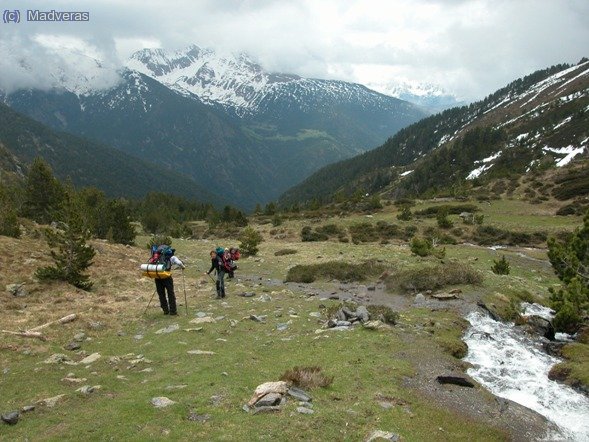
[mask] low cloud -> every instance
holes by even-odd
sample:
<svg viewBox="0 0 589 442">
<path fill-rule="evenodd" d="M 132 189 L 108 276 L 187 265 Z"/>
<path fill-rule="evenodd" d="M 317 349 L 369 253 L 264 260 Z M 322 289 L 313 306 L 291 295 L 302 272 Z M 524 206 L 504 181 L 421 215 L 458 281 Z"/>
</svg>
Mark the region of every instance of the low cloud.
<svg viewBox="0 0 589 442">
<path fill-rule="evenodd" d="M 63 78 L 94 81 L 102 88 L 116 81 L 116 71 L 134 51 L 147 47 L 160 47 L 170 50 L 181 49 L 193 44 L 223 52 L 246 52 L 269 71 L 291 73 L 318 78 L 333 78 L 367 84 L 385 83 L 400 79 L 438 84 L 467 100 L 479 99 L 512 81 L 537 70 L 559 63 L 573 63 L 588 55 L 586 43 L 589 39 L 589 2 L 582 0 L 559 2 L 552 0 L 394 0 L 258 0 L 254 1 L 176 0 L 129 0 L 123 3 L 113 0 L 89 0 L 82 2 L 55 0 L 50 7 L 57 10 L 88 10 L 91 19 L 84 23 L 33 23 L 3 24 L 4 35 L 0 47 L 0 88 L 12 90 L 22 87 L 52 87 Z M 29 0 L 26 7 L 48 10 L 46 0 Z M 100 59 L 101 67 L 92 66 L 92 58 Z M 18 4 L 10 5 L 8 0 L 4 6 L 13 10 Z M 51 39 L 61 44 L 50 46 Z"/>
</svg>

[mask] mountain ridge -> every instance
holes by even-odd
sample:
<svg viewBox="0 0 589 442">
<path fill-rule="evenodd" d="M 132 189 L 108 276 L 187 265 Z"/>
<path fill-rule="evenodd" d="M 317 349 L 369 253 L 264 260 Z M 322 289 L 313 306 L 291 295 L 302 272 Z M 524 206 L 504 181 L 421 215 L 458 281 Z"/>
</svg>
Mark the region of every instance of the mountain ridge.
<svg viewBox="0 0 589 442">
<path fill-rule="evenodd" d="M 545 167 L 587 152 L 589 119 L 589 61 L 583 59 L 577 66 L 557 65 L 534 73 L 513 82 L 482 100 L 467 106 L 450 109 L 404 128 L 380 147 L 356 157 L 327 166 L 299 185 L 286 192 L 280 199 L 281 204 L 301 203 L 315 197 L 321 200 L 331 199 L 336 192 L 351 193 L 351 189 L 363 189 L 367 192 L 383 191 L 386 186 L 390 187 L 389 191 L 398 194 L 418 194 L 428 189 L 463 182 L 480 167 L 480 174 L 471 178 L 483 178 L 504 171 L 523 173 L 536 167 Z M 485 139 L 492 142 L 488 146 L 480 143 Z M 496 136 L 487 131 L 504 131 Z"/>
</svg>

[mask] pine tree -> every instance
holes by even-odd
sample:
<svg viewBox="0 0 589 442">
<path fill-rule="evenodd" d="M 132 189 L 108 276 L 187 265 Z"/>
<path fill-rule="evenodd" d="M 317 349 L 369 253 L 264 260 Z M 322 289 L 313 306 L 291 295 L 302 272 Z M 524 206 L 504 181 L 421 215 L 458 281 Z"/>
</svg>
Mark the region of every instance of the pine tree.
<svg viewBox="0 0 589 442">
<path fill-rule="evenodd" d="M 36 275 L 40 280 L 62 280 L 84 290 L 90 290 L 93 284 L 89 279 L 89 276 L 83 273 L 92 263 L 95 252 L 92 246 L 85 243 L 89 238 L 89 232 L 83 226 L 83 221 L 80 211 L 80 207 L 74 195 L 67 195 L 62 214 L 64 221 L 59 228 L 49 228 L 45 231 L 47 243 L 52 249 L 50 253 L 54 262 L 53 266 L 42 267 L 37 270 Z"/>
<path fill-rule="evenodd" d="M 495 274 L 502 275 L 508 275 L 510 272 L 510 265 L 508 261 L 506 259 L 504 254 L 500 260 L 493 260 L 494 264 L 491 269 Z"/>
<path fill-rule="evenodd" d="M 107 232 L 110 233 L 110 241 L 121 244 L 130 245 L 134 243 L 136 233 L 131 221 L 130 212 L 127 206 L 123 200 L 110 200 L 105 207 L 105 214 L 103 217 L 103 222 L 108 228 Z"/>
<path fill-rule="evenodd" d="M 3 235 L 16 238 L 20 237 L 20 229 L 17 215 L 13 201 L 9 198 L 8 191 L 5 187 L 0 184 L 0 235 Z"/>
<path fill-rule="evenodd" d="M 258 246 L 263 240 L 261 234 L 256 230 L 250 226 L 247 226 L 243 231 L 240 237 L 241 244 L 240 242 L 239 248 L 244 255 L 255 256 L 258 251 Z"/>
<path fill-rule="evenodd" d="M 64 194 L 63 188 L 59 182 L 54 176 L 50 166 L 42 158 L 35 158 L 29 169 L 25 192 L 25 200 L 23 209 L 24 215 L 40 223 L 48 224 L 54 219 L 56 213 L 60 210 L 60 206 L 63 200 Z"/>
<path fill-rule="evenodd" d="M 551 289 L 551 294 L 550 298 L 552 306 L 556 312 L 554 320 L 555 328 L 559 331 L 575 332 L 581 324 L 582 318 L 589 309 L 589 210 L 584 217 L 583 226 L 575 231 L 565 242 L 559 242 L 554 238 L 548 239 L 548 257 L 558 278 L 563 282 L 563 287 L 558 290 Z"/>
</svg>

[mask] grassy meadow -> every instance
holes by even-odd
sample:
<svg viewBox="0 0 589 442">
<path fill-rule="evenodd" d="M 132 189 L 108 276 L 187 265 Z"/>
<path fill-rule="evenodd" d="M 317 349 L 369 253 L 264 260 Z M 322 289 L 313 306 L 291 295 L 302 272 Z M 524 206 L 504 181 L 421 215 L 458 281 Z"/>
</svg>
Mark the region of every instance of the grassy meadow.
<svg viewBox="0 0 589 442">
<path fill-rule="evenodd" d="M 359 243 L 337 240 L 301 242 L 301 228 L 333 224 L 345 230 L 357 224 L 383 221 L 401 226 L 435 227 L 436 217 L 398 221 L 398 209 L 391 204 L 374 213 L 284 220 L 278 227 L 264 221 L 251 224 L 264 236 L 257 256 L 241 258 L 235 279 L 227 282 L 227 299 L 214 300 L 214 283 L 204 273 L 210 266 L 208 251 L 218 245 L 238 245 L 237 239 L 173 239 L 173 246 L 188 268 L 174 274 L 179 316 L 162 316 L 152 280 L 142 277 L 137 267 L 147 260 L 147 236 L 139 236 L 134 247 L 92 242 L 98 252 L 90 272 L 95 287 L 87 293 L 62 283 L 40 284 L 32 278 L 35 269 L 49 262 L 45 241 L 30 235 L 18 240 L 0 236 L 0 276 L 5 285 L 24 282 L 28 294 L 20 298 L 1 293 L 1 330 L 15 331 L 29 329 L 76 312 L 75 321 L 42 328 L 46 341 L 3 333 L 0 346 L 0 414 L 34 404 L 36 409 L 22 414 L 16 426 L 0 425 L 0 440 L 316 440 L 366 440 L 376 429 L 395 433 L 405 441 L 510 440 L 514 434 L 502 421 L 461 408 L 459 387 L 431 387 L 433 397 L 412 384 L 427 368 L 450 367 L 452 372 L 467 368 L 454 355 L 461 349 L 461 336 L 467 326 L 461 315 L 479 300 L 507 316 L 513 299 L 547 300 L 549 287 L 559 285 L 542 247 L 491 248 L 467 243 L 447 244 L 444 259 L 413 256 L 406 241 L 398 238 Z M 460 300 L 433 308 L 413 304 L 416 292 L 401 292 L 374 274 L 345 286 L 350 298 L 370 301 L 371 287 L 380 293 L 378 302 L 399 311 L 397 325 L 376 330 L 357 328 L 347 331 L 325 330 L 327 314 L 340 304 L 343 281 L 320 278 L 309 284 L 283 282 L 291 267 L 329 262 L 379 263 L 391 277 L 411 269 L 460 263 L 481 274 L 481 283 L 451 285 L 437 290 L 461 289 Z M 296 366 L 318 366 L 334 380 L 329 387 L 310 389 L 314 414 L 297 413 L 297 400 L 290 400 L 279 413 L 251 414 L 242 409 L 260 383 L 279 380 L 282 374 Z M 547 207 L 514 200 L 478 204 L 486 225 L 504 229 L 552 234 L 572 230 L 582 222 L 580 217 L 555 217 Z M 496 275 L 490 268 L 504 254 L 512 267 L 509 275 Z M 490 408 L 495 400 L 479 385 L 469 395 Z M 158 410 L 149 401 L 163 395 L 176 403 Z M 44 363 L 53 354 L 65 354 L 73 363 Z M 63 349 L 78 333 L 84 333 L 77 351 Z M 467 231 L 475 229 L 451 214 L 455 226 Z M 84 385 L 100 386 L 89 395 L 75 391 Z M 63 395 L 52 408 L 42 403 L 43 399 Z M 101 358 L 87 365 L 79 361 L 96 352 Z M 418 204 L 412 211 L 440 203 L 431 201 Z M 179 326 L 174 332 L 160 332 L 173 324 Z M 251 319 L 252 314 L 265 319 L 261 323 Z M 309 294 L 309 286 L 317 290 L 317 295 Z M 255 293 L 254 297 L 241 297 L 242 293 Z M 207 322 L 192 322 L 205 316 Z"/>
</svg>

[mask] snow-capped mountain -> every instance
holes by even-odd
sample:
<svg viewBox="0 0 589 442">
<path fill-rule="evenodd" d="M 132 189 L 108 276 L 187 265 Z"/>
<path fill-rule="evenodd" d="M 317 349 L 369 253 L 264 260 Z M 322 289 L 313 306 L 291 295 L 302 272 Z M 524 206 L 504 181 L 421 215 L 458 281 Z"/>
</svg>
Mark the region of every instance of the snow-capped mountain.
<svg viewBox="0 0 589 442">
<path fill-rule="evenodd" d="M 184 94 L 193 94 L 205 103 L 219 105 L 241 117 L 249 117 L 274 112 L 277 102 L 306 111 L 330 108 L 334 100 L 339 103 L 352 103 L 367 109 L 376 107 L 384 111 L 396 112 L 400 109 L 408 114 L 416 113 L 415 107 L 383 95 L 358 84 L 339 81 L 302 78 L 296 75 L 267 72 L 245 54 L 231 55 L 221 55 L 210 49 L 202 49 L 194 45 L 182 50 L 171 52 L 160 49 L 144 49 L 133 54 L 127 63 L 127 68 L 143 73 Z"/>
<path fill-rule="evenodd" d="M 427 115 L 423 110 L 412 104 L 378 93 L 358 84 L 326 80 L 306 79 L 292 75 L 267 73 L 243 54 L 236 57 L 221 57 L 209 50 L 202 50 L 194 46 L 185 51 L 170 53 L 160 50 L 143 50 L 133 55 L 126 69 L 118 72 L 118 81 L 114 85 L 92 89 L 92 76 L 67 75 L 43 89 L 23 89 L 6 94 L 2 99 L 11 107 L 55 129 L 68 131 L 113 146 L 127 153 L 185 174 L 204 186 L 214 185 L 215 191 L 236 205 L 246 208 L 272 200 L 289 187 L 303 180 L 321 166 L 364 152 L 380 144 L 400 129 Z"/>
<path fill-rule="evenodd" d="M 407 101 L 422 107 L 433 113 L 439 112 L 454 107 L 463 105 L 466 103 L 459 99 L 441 87 L 431 83 L 424 83 L 405 81 L 391 81 L 386 83 L 370 83 L 366 85 L 372 89 L 381 93 Z"/>
</svg>

